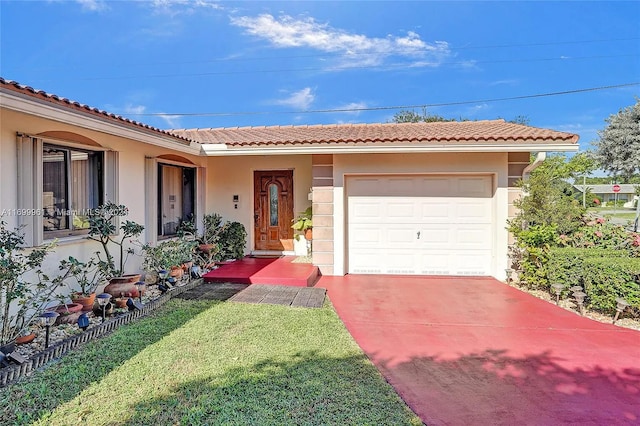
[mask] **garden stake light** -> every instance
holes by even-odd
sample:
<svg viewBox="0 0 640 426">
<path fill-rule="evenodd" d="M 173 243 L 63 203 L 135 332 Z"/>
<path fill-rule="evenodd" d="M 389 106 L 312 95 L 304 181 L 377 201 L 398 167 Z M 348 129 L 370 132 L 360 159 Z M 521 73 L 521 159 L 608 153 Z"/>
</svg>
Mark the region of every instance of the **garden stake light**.
<svg viewBox="0 0 640 426">
<path fill-rule="evenodd" d="M 617 305 L 616 308 L 616 312 L 615 316 L 613 320 L 613 324 L 615 324 L 619 317 L 627 306 L 629 306 L 629 303 L 623 298 L 616 298 Z"/>
<path fill-rule="evenodd" d="M 40 319 L 43 326 L 44 325 L 46 330 L 45 339 L 45 349 L 49 347 L 50 331 L 50 327 L 54 324 L 56 320 L 59 315 L 57 312 L 50 311 L 46 311 L 40 315 Z"/>
<path fill-rule="evenodd" d="M 82 313 L 79 317 L 77 321 L 77 323 L 78 327 L 84 331 L 88 328 L 89 324 L 90 324 L 89 319 L 86 313 Z"/>
<path fill-rule="evenodd" d="M 158 271 L 158 276 L 161 280 L 163 285 L 165 284 L 165 282 L 169 275 L 169 271 L 163 269 Z"/>
<path fill-rule="evenodd" d="M 584 316 L 584 307 L 583 309 L 584 298 L 586 297 L 586 293 L 582 292 L 576 292 L 572 294 L 575 298 L 578 305 L 579 309 L 581 315 Z"/>
<path fill-rule="evenodd" d="M 512 276 L 513 270 L 512 268 L 507 268 L 505 269 L 506 279 L 506 283 L 509 284 L 510 284 Z"/>
<path fill-rule="evenodd" d="M 559 283 L 555 283 L 550 286 L 553 288 L 556 295 L 556 304 L 559 305 L 559 300 L 561 293 L 564 288 L 564 285 Z"/>
<path fill-rule="evenodd" d="M 139 302 L 142 303 L 142 296 L 143 294 L 146 290 L 146 283 L 143 281 L 139 281 L 136 283 L 135 284 L 138 290 L 139 298 Z"/>
<path fill-rule="evenodd" d="M 106 306 L 109 302 L 111 298 L 111 295 L 107 293 L 102 293 L 96 296 L 99 305 L 102 309 L 102 321 L 104 324 L 105 320 L 105 316 Z"/>
<path fill-rule="evenodd" d="M 581 286 L 575 285 L 577 286 L 573 286 L 569 289 L 575 294 L 577 292 L 582 292 L 583 288 Z"/>
</svg>

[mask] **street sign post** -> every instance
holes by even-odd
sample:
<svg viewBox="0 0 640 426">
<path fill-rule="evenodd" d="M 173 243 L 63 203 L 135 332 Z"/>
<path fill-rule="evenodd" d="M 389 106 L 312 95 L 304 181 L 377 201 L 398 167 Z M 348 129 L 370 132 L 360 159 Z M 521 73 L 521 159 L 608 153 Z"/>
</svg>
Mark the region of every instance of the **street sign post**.
<svg viewBox="0 0 640 426">
<path fill-rule="evenodd" d="M 614 216 L 615 218 L 617 208 L 618 194 L 619 193 L 621 188 L 619 184 L 614 184 L 612 188 L 614 193 Z"/>
</svg>

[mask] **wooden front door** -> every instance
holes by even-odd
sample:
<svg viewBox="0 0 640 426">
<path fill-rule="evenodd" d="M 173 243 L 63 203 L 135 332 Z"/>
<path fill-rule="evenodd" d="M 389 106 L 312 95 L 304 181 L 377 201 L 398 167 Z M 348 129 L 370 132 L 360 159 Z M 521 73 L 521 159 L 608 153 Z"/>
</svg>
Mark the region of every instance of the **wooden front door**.
<svg viewBox="0 0 640 426">
<path fill-rule="evenodd" d="M 255 250 L 293 250 L 293 231 L 291 227 L 293 216 L 293 170 L 278 170 L 274 171 L 254 171 L 254 204 Z"/>
</svg>

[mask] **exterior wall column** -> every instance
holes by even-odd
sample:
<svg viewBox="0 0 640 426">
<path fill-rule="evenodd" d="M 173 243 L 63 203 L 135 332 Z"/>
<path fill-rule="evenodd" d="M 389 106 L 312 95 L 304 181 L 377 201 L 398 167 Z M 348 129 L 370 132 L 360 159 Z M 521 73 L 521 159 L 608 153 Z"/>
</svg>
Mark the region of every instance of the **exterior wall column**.
<svg viewBox="0 0 640 426">
<path fill-rule="evenodd" d="M 333 175 L 333 155 L 329 154 L 314 154 L 312 157 L 312 197 L 313 227 L 312 256 L 313 264 L 319 267 L 321 274 L 326 275 L 334 275 L 334 197 L 333 192 L 334 188 Z"/>
</svg>

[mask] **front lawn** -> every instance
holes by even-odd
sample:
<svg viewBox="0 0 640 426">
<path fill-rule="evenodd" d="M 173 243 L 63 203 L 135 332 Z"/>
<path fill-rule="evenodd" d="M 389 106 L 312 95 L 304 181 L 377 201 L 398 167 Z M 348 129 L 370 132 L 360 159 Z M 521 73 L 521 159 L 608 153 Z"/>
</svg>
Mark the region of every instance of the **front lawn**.
<svg viewBox="0 0 640 426">
<path fill-rule="evenodd" d="M 173 300 L 149 317 L 119 329 L 111 335 L 92 343 L 32 377 L 0 390 L 0 419 L 7 424 L 65 425 L 168 424 L 202 425 L 225 424 L 277 425 L 288 424 L 421 424 L 362 353 L 329 304 L 321 309 L 292 308 L 270 305 Z"/>
</svg>

